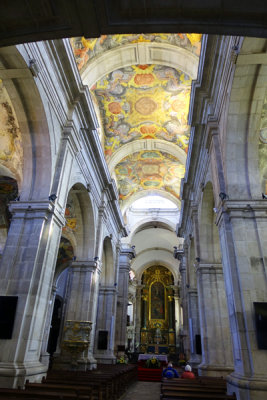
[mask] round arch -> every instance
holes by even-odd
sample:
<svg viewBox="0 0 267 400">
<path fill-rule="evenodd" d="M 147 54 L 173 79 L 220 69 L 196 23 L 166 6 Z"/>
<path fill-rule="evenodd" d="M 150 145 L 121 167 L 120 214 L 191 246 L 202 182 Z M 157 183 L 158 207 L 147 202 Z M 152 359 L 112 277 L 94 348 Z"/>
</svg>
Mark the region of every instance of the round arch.
<svg viewBox="0 0 267 400">
<path fill-rule="evenodd" d="M 136 43 L 122 46 L 106 51 L 100 56 L 93 59 L 88 65 L 82 74 L 82 79 L 84 84 L 90 87 L 103 77 L 114 70 L 132 65 L 145 64 L 159 64 L 164 65 L 181 70 L 187 74 L 193 79 L 196 79 L 198 67 L 198 57 L 193 54 L 189 51 L 170 44 L 162 43 Z"/>
<path fill-rule="evenodd" d="M 63 233 L 69 237 L 75 236 L 76 246 L 75 256 L 79 260 L 93 259 L 95 253 L 96 231 L 95 215 L 92 201 L 90 195 L 82 182 L 71 182 L 72 184 L 66 203 L 65 213 L 66 225 L 67 229 L 63 229 Z"/>
<path fill-rule="evenodd" d="M 172 273 L 174 277 L 175 282 L 178 282 L 179 272 L 177 267 L 177 263 L 173 256 L 173 252 L 166 250 L 156 250 L 152 249 L 142 253 L 136 257 L 132 263 L 131 268 L 134 272 L 137 280 L 140 280 L 144 270 L 150 266 L 157 265 L 161 265 L 167 267 Z"/>
<path fill-rule="evenodd" d="M 150 140 L 143 139 L 139 139 L 121 146 L 112 156 L 108 164 L 109 169 L 111 174 L 112 174 L 117 164 L 119 163 L 126 157 L 133 153 L 141 151 L 163 151 L 177 158 L 177 159 L 181 164 L 185 165 L 186 161 L 186 154 L 181 148 L 174 144 L 164 140 L 156 139 L 148 139 Z"/>
<path fill-rule="evenodd" d="M 153 192 L 148 190 L 142 190 L 144 191 L 137 192 L 132 195 L 131 195 L 129 199 L 125 200 L 121 206 L 121 210 L 123 215 L 133 202 L 141 198 L 152 194 L 156 194 L 160 196 L 164 197 L 170 200 L 176 205 L 179 210 L 181 205 L 181 204 L 180 200 L 170 193 L 162 190 L 154 189 L 153 188 Z"/>
<path fill-rule="evenodd" d="M 245 38 L 238 57 L 232 84 L 232 90 L 229 102 L 229 107 L 225 123 L 225 135 L 221 142 L 225 144 L 223 149 L 224 163 L 226 174 L 227 193 L 231 199 L 254 198 L 261 198 L 262 188 L 259 167 L 259 139 L 261 115 L 267 88 L 267 83 L 265 75 L 265 68 L 260 64 L 256 65 L 254 54 L 266 54 L 267 39 Z"/>
<path fill-rule="evenodd" d="M 103 249 L 101 261 L 102 261 L 102 268 L 100 280 L 101 281 L 101 285 L 106 286 L 110 286 L 114 285 L 115 279 L 115 269 L 113 251 L 111 239 L 111 238 L 107 236 L 104 238 L 103 245 Z"/>
<path fill-rule="evenodd" d="M 173 265 L 167 261 L 162 259 L 157 261 L 152 261 L 142 264 L 138 270 L 139 271 L 135 271 L 133 267 L 132 269 L 134 270 L 135 274 L 135 278 L 139 281 L 141 281 L 142 276 L 145 270 L 153 266 L 163 266 L 167 268 L 173 274 L 174 280 L 174 284 L 177 284 L 178 282 L 178 275 L 175 269 L 174 265 Z"/>
<path fill-rule="evenodd" d="M 50 132 L 45 109 L 38 87 L 24 57 L 15 46 L 14 47 L 2 48 L 0 51 L 2 62 L 5 68 L 2 72 L 1 78 L 4 86 L 11 100 L 21 133 L 22 138 L 23 158 L 23 177 L 21 182 L 18 181 L 21 200 L 27 201 L 28 200 L 47 199 L 49 194 L 52 176 L 52 164 Z M 8 73 L 12 69 L 12 76 Z"/>
<path fill-rule="evenodd" d="M 158 229 L 159 228 L 162 228 L 168 230 L 174 233 L 176 228 L 175 224 L 166 219 L 157 217 L 156 221 L 151 220 L 151 217 L 149 217 L 137 222 L 132 228 L 132 229 L 129 234 L 127 240 L 130 244 L 131 243 L 135 234 L 142 230 L 142 228 L 144 228 L 148 227 L 152 225 L 156 225 Z"/>
</svg>

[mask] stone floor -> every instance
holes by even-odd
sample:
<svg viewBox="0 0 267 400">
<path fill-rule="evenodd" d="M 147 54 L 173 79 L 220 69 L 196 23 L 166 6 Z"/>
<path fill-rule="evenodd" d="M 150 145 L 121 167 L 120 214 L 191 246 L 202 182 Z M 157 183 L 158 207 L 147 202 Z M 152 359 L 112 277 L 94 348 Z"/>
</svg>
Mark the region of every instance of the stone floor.
<svg viewBox="0 0 267 400">
<path fill-rule="evenodd" d="M 160 398 L 160 387 L 161 383 L 159 382 L 149 382 L 137 381 L 137 382 L 130 386 L 130 387 L 127 391 L 120 399 L 121 400 L 159 400 Z"/>
</svg>

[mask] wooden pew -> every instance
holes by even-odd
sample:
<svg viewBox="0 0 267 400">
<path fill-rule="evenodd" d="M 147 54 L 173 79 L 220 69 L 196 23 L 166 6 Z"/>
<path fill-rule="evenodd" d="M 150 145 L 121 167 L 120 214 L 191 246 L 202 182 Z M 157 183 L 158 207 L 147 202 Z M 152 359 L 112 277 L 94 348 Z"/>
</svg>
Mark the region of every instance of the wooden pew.
<svg viewBox="0 0 267 400">
<path fill-rule="evenodd" d="M 193 393 L 185 392 L 179 391 L 181 392 L 173 391 L 168 391 L 161 393 L 160 398 L 162 400 L 236 400 L 236 399 L 235 395 L 220 394 L 212 393 Z"/>
<path fill-rule="evenodd" d="M 0 391 L 0 399 L 7 399 L 12 400 L 14 399 L 19 400 L 17 399 L 27 400 L 76 400 L 78 399 L 77 395 L 73 392 L 65 393 L 61 393 L 60 391 L 56 391 L 52 392 L 44 390 L 40 391 L 30 391 L 22 389 L 9 389 L 1 388 Z M 81 399 L 86 400 L 89 398 L 87 397 L 78 397 Z"/>
<path fill-rule="evenodd" d="M 173 379 L 162 379 L 161 388 L 161 400 L 175 400 L 173 399 L 181 400 L 199 400 L 203 399 L 210 400 L 232 400 L 236 399 L 235 395 L 226 395 L 226 382 L 223 378 L 207 377 L 197 377 L 195 380 L 175 378 Z"/>
<path fill-rule="evenodd" d="M 52 384 L 88 386 L 92 386 L 93 390 L 93 398 L 104 400 L 118 399 L 131 383 L 137 380 L 137 367 L 132 365 L 105 365 L 93 371 L 51 371 L 43 381 L 46 384 Z"/>
<path fill-rule="evenodd" d="M 17 400 L 17 399 L 30 400 L 117 400 L 126 389 L 132 382 L 137 380 L 137 366 L 120 365 L 110 366 L 101 366 L 100 369 L 93 371 L 53 371 L 48 373 L 47 377 L 43 379 L 42 383 L 34 383 L 26 382 L 25 389 L 0 389 L 0 399 Z"/>
<path fill-rule="evenodd" d="M 31 383 L 27 382 L 25 386 L 25 390 L 28 391 L 41 392 L 45 391 L 46 392 L 59 392 L 64 395 L 67 394 L 73 394 L 77 398 L 82 399 L 93 400 L 93 391 L 91 386 L 68 385 L 58 384 L 51 384 L 35 383 Z"/>
</svg>

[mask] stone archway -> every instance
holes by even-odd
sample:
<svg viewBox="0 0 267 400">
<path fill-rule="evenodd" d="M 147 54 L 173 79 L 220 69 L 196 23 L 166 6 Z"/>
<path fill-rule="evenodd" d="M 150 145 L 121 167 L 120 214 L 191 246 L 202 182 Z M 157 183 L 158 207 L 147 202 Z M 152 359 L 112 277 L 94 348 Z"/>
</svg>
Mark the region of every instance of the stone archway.
<svg viewBox="0 0 267 400">
<path fill-rule="evenodd" d="M 7 97 L 12 100 L 3 103 L 7 105 L 6 112 L 12 113 L 13 122 L 9 119 L 9 124 L 13 124 L 12 131 L 17 137 L 13 145 L 24 154 L 15 160 L 18 165 L 16 168 L 18 176 L 20 200 L 36 199 L 48 199 L 52 176 L 51 175 L 52 168 L 54 161 L 51 154 L 52 133 L 48 122 L 48 112 L 42 100 L 38 85 L 28 67 L 27 62 L 24 58 L 25 54 L 22 55 L 16 47 L 10 47 L 0 49 L 0 54 L 2 61 L 5 66 L 2 86 L 3 85 L 2 91 L 6 91 Z M 12 68 L 13 74 L 8 73 Z M 23 169 L 23 178 L 21 172 Z"/>
</svg>

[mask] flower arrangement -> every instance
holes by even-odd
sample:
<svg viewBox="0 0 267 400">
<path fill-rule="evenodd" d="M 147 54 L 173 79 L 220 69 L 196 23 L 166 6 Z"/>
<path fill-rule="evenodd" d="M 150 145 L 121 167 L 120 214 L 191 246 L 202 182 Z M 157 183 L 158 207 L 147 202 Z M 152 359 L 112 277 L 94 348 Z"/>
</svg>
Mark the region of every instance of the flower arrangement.
<svg viewBox="0 0 267 400">
<path fill-rule="evenodd" d="M 161 363 L 160 362 L 156 357 L 153 357 L 147 360 L 145 365 L 146 365 L 147 368 L 159 368 L 161 367 Z"/>
<path fill-rule="evenodd" d="M 118 359 L 117 360 L 117 364 L 126 364 L 129 362 L 124 358 L 126 357 L 122 356 Z"/>
</svg>

